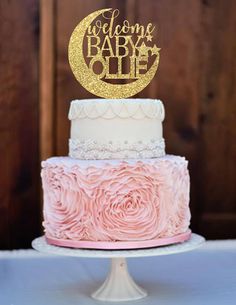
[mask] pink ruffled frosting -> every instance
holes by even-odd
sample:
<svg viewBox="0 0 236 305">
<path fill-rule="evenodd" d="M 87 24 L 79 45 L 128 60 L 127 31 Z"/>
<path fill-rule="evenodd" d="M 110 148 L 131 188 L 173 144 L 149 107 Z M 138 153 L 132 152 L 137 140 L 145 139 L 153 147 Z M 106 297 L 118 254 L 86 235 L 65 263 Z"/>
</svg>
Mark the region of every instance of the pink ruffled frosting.
<svg viewBox="0 0 236 305">
<path fill-rule="evenodd" d="M 166 156 L 161 158 L 129 161 L 89 161 L 74 159 L 67 157 L 55 157 L 42 162 L 42 179 L 44 194 L 44 224 L 46 236 L 59 239 L 99 241 L 140 241 L 173 236 L 186 232 L 190 222 L 189 199 L 189 176 L 187 166 L 187 162 L 184 158 L 176 156 Z"/>
</svg>

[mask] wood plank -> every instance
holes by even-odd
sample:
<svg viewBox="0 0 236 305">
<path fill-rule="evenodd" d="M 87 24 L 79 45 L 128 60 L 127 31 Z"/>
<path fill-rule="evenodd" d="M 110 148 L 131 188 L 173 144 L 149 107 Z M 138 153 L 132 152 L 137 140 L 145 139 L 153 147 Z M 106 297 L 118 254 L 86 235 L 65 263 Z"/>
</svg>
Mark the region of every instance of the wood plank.
<svg viewBox="0 0 236 305">
<path fill-rule="evenodd" d="M 30 247 L 31 240 L 38 235 L 40 231 L 39 216 L 40 210 L 38 197 L 39 193 L 39 165 L 38 142 L 38 90 L 37 86 L 38 78 L 38 1 L 23 0 L 22 2 L 1 0 L 0 18 L 1 22 L 0 33 L 0 37 L 2 44 L 0 51 L 0 64 L 1 68 L 0 79 L 1 86 L 0 97 L 1 101 L 0 114 L 0 151 L 1 155 L 0 162 L 1 173 L 0 177 L 0 210 L 1 214 L 0 231 L 0 249 Z"/>
<path fill-rule="evenodd" d="M 40 81 L 39 85 L 40 97 L 40 155 L 41 161 L 55 154 L 55 120 L 56 116 L 55 114 L 56 110 L 55 95 L 55 70 L 54 65 L 55 59 L 55 42 L 56 34 L 55 21 L 56 17 L 55 12 L 55 0 L 41 0 L 40 5 L 40 29 L 41 33 L 40 38 Z"/>
<path fill-rule="evenodd" d="M 203 214 L 200 218 L 199 227 L 199 231 L 203 233 L 206 238 L 211 239 L 234 239 L 235 237 L 235 231 L 234 229 L 236 221 L 236 214 L 228 213 L 205 213 L 207 214 Z"/>
<path fill-rule="evenodd" d="M 236 30 L 235 1 L 229 1 L 218 0 L 214 1 L 207 1 L 203 8 L 202 23 L 202 53 L 201 98 L 201 113 L 200 117 L 202 146 L 201 151 L 201 165 L 202 179 L 200 187 L 201 199 L 201 209 L 202 219 L 200 225 L 208 236 L 219 237 L 219 227 L 224 233 L 224 237 L 229 236 L 236 236 L 236 222 L 232 220 L 228 226 L 226 220 L 224 223 L 212 220 L 205 216 L 214 213 L 229 213 L 236 216 L 236 144 L 235 140 L 236 136 L 236 90 L 235 86 L 236 76 L 236 60 L 235 56 L 236 48 L 236 43 L 235 36 Z"/>
</svg>

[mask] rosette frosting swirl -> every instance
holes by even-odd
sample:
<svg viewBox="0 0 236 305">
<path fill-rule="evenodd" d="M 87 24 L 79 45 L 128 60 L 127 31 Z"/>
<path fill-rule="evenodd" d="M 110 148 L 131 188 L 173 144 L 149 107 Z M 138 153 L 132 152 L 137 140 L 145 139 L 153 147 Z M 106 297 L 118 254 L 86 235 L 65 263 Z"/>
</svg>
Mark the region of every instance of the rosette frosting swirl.
<svg viewBox="0 0 236 305">
<path fill-rule="evenodd" d="M 187 231 L 190 219 L 189 204 L 189 176 L 187 168 L 187 161 L 183 158 L 175 156 L 166 156 L 161 158 L 153 159 L 126 161 L 88 161 L 62 157 L 51 158 L 42 163 L 42 178 L 44 193 L 44 225 L 47 236 L 62 239 L 99 241 L 133 241 L 150 240 L 155 238 L 170 237 Z"/>
</svg>

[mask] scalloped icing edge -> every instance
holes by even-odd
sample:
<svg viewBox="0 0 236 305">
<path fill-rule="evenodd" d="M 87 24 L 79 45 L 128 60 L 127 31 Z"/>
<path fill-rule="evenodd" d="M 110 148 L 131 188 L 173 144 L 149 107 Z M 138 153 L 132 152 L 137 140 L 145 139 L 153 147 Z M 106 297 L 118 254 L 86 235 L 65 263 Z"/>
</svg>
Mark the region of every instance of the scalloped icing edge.
<svg viewBox="0 0 236 305">
<path fill-rule="evenodd" d="M 69 112 L 68 116 L 69 120 L 73 120 L 78 118 L 82 119 L 86 118 L 93 119 L 99 118 L 110 119 L 117 117 L 122 119 L 127 118 L 141 119 L 145 118 L 158 119 L 163 121 L 165 116 L 165 112 L 163 104 L 161 100 L 153 99 L 84 99 L 82 100 L 73 100 L 71 103 Z"/>
</svg>

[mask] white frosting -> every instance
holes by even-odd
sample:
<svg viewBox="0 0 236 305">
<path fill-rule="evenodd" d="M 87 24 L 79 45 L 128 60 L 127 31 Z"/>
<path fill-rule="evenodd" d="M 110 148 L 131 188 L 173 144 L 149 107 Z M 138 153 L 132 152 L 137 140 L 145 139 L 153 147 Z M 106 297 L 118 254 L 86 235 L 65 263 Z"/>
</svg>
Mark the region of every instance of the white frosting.
<svg viewBox="0 0 236 305">
<path fill-rule="evenodd" d="M 164 106 L 160 100 L 148 99 L 85 99 L 81 100 L 75 100 L 71 102 L 71 106 L 69 112 L 69 119 L 71 120 L 79 118 L 82 119 L 86 118 L 93 119 L 101 118 L 112 119 L 117 117 L 122 118 L 133 118 L 137 119 L 150 118 L 156 118 L 163 121 L 164 117 Z"/>
<path fill-rule="evenodd" d="M 71 121 L 71 135 L 69 143 L 69 155 L 74 158 L 85 159 L 110 159 L 137 158 L 139 157 L 146 158 L 160 157 L 165 155 L 165 149 L 164 140 L 162 136 L 162 122 L 164 118 L 164 106 L 160 100 L 146 99 L 89 99 L 87 100 L 76 100 L 72 101 L 69 113 L 69 118 Z"/>
</svg>

